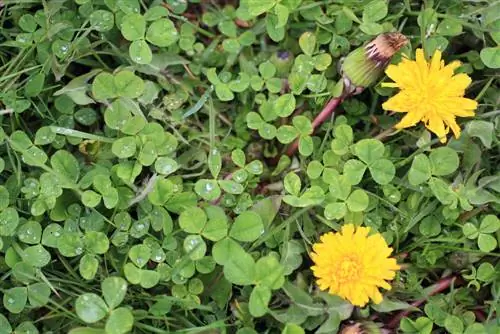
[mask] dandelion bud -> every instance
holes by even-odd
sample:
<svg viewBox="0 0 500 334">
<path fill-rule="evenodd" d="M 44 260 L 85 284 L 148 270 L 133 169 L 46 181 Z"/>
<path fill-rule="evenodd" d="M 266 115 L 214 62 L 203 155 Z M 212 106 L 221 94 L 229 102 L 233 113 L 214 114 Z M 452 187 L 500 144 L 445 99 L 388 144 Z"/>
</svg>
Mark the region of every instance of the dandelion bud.
<svg viewBox="0 0 500 334">
<path fill-rule="evenodd" d="M 394 32 L 379 35 L 365 46 L 359 47 L 346 56 L 342 65 L 341 71 L 344 79 L 347 93 L 353 93 L 356 89 L 361 90 L 375 83 L 382 75 L 386 67 L 389 63 L 393 55 L 401 49 L 408 41 L 406 37 L 400 33 Z"/>
</svg>

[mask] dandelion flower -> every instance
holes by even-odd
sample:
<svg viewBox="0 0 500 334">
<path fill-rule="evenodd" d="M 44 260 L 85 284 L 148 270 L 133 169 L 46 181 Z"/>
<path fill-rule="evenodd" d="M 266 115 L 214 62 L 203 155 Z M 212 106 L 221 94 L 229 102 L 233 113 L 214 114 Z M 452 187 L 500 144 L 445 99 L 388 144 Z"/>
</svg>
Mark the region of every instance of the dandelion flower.
<svg viewBox="0 0 500 334">
<path fill-rule="evenodd" d="M 472 81 L 466 73 L 454 74 L 454 70 L 460 66 L 460 62 L 455 61 L 445 66 L 439 50 L 435 51 L 430 63 L 426 60 L 422 49 L 416 49 L 416 61 L 405 58 L 397 65 L 389 65 L 385 72 L 395 83 L 384 83 L 382 86 L 400 88 L 399 92 L 382 105 L 383 109 L 406 114 L 395 127 L 399 129 L 415 126 L 421 120 L 429 130 L 437 135 L 442 143 L 446 142 L 450 128 L 457 139 L 462 131 L 456 122 L 456 117 L 467 117 L 474 116 L 474 111 L 477 107 L 477 102 L 463 97 L 466 89 Z"/>
<path fill-rule="evenodd" d="M 354 305 L 362 307 L 366 305 L 370 299 L 379 304 L 383 298 L 378 288 L 380 287 L 390 291 L 391 287 L 386 281 L 394 278 L 396 270 L 400 268 L 395 259 L 389 257 L 392 251 L 379 232 L 368 236 L 370 228 L 366 227 L 355 227 L 351 224 L 343 226 L 340 233 L 329 232 L 321 236 L 320 242 L 313 245 L 313 252 L 311 257 L 315 265 L 311 267 L 320 289 L 339 296 L 349 301 Z"/>
</svg>

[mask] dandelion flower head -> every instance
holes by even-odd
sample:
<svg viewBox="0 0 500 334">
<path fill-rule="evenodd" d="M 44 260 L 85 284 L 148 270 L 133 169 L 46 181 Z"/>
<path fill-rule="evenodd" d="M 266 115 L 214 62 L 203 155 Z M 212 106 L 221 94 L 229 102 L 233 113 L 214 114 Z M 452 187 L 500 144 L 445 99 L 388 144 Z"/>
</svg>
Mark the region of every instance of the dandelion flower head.
<svg viewBox="0 0 500 334">
<path fill-rule="evenodd" d="M 471 78 L 465 73 L 454 74 L 454 70 L 460 66 L 460 62 L 454 61 L 447 65 L 441 59 L 441 52 L 436 50 L 430 62 L 426 61 L 423 49 L 416 49 L 416 61 L 405 58 L 397 65 L 389 65 L 385 72 L 389 78 L 393 80 L 393 83 L 383 83 L 383 87 L 392 87 L 401 89 L 398 93 L 383 104 L 382 109 L 406 114 L 395 127 L 399 129 L 415 126 L 421 120 L 429 130 L 438 136 L 443 144 L 447 139 L 450 128 L 457 139 L 462 131 L 456 121 L 456 117 L 469 117 L 474 116 L 474 111 L 477 107 L 477 102 L 471 99 L 464 98 L 465 90 L 471 82 Z"/>
<path fill-rule="evenodd" d="M 310 256 L 315 264 L 311 268 L 321 290 L 327 290 L 331 294 L 337 295 L 349 301 L 354 305 L 362 307 L 366 305 L 370 299 L 375 303 L 380 303 L 383 298 L 378 288 L 380 287 L 390 291 L 391 287 L 386 281 L 394 278 L 396 270 L 400 268 L 395 259 L 389 257 L 392 251 L 383 238 L 379 233 L 368 235 L 371 229 L 367 227 L 356 227 L 350 223 L 343 226 L 339 233 L 330 232 L 322 235 L 319 242 L 313 245 L 313 251 Z"/>
</svg>

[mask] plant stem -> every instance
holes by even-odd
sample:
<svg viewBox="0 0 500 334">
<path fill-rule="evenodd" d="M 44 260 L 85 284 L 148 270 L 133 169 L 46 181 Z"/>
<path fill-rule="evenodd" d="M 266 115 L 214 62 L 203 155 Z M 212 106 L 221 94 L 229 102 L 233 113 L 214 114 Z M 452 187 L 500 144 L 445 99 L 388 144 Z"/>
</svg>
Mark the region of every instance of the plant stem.
<svg viewBox="0 0 500 334">
<path fill-rule="evenodd" d="M 437 294 L 447 289 L 454 283 L 457 278 L 456 276 L 449 276 L 442 279 L 435 284 L 428 288 L 429 292 L 425 298 L 418 300 L 412 303 L 411 306 L 416 308 L 420 306 L 426 302 L 429 297 Z M 387 325 L 387 327 L 392 329 L 398 326 L 402 318 L 407 317 L 411 312 L 411 310 L 404 310 L 399 313 L 394 317 L 391 320 Z"/>
<path fill-rule="evenodd" d="M 312 122 L 313 130 L 313 134 L 316 129 L 332 115 L 337 107 L 341 104 L 344 99 L 343 97 L 337 97 L 339 98 L 334 98 L 330 100 Z M 289 146 L 286 152 L 287 156 L 293 156 L 297 150 L 299 143 L 299 139 L 297 139 Z"/>
</svg>

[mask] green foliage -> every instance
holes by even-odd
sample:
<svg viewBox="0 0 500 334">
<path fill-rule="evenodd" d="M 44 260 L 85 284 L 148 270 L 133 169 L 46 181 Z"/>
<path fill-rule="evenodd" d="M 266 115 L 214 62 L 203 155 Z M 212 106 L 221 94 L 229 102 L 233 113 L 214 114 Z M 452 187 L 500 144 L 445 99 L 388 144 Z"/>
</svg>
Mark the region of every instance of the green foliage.
<svg viewBox="0 0 500 334">
<path fill-rule="evenodd" d="M 499 300 L 500 183 L 498 149 L 500 131 L 498 81 L 500 30 L 499 3 L 448 1 L 319 1 L 305 0 L 218 2 L 196 1 L 79 0 L 75 1 L 4 1 L 0 6 L 2 29 L 0 36 L 0 273 L 0 333 L 181 333 L 336 333 L 353 321 L 372 319 L 405 333 L 497 333 Z M 459 119 L 462 135 L 442 146 L 420 126 L 389 133 L 401 116 L 383 114 L 381 104 L 394 92 L 378 84 L 343 102 L 330 119 L 316 119 L 332 96 L 340 96 L 345 86 L 339 70 L 343 57 L 380 33 L 399 30 L 409 37 L 410 45 L 401 51 L 411 58 L 415 48 L 423 46 L 428 56 L 441 49 L 447 62 L 460 60 L 459 71 L 474 78 L 466 94 L 480 103 L 475 118 Z M 318 289 L 310 268 L 312 245 L 325 233 L 338 230 L 345 223 L 367 226 L 382 234 L 402 266 L 381 304 L 355 310 L 352 304 Z M 434 295 L 433 285 L 450 275 L 458 277 L 454 284 Z M 398 323 L 390 322 L 403 310 L 410 312 Z M 297 154 L 289 157 L 285 152 L 296 144 Z M 409 304 L 419 299 L 426 300 L 418 309 Z"/>
</svg>

